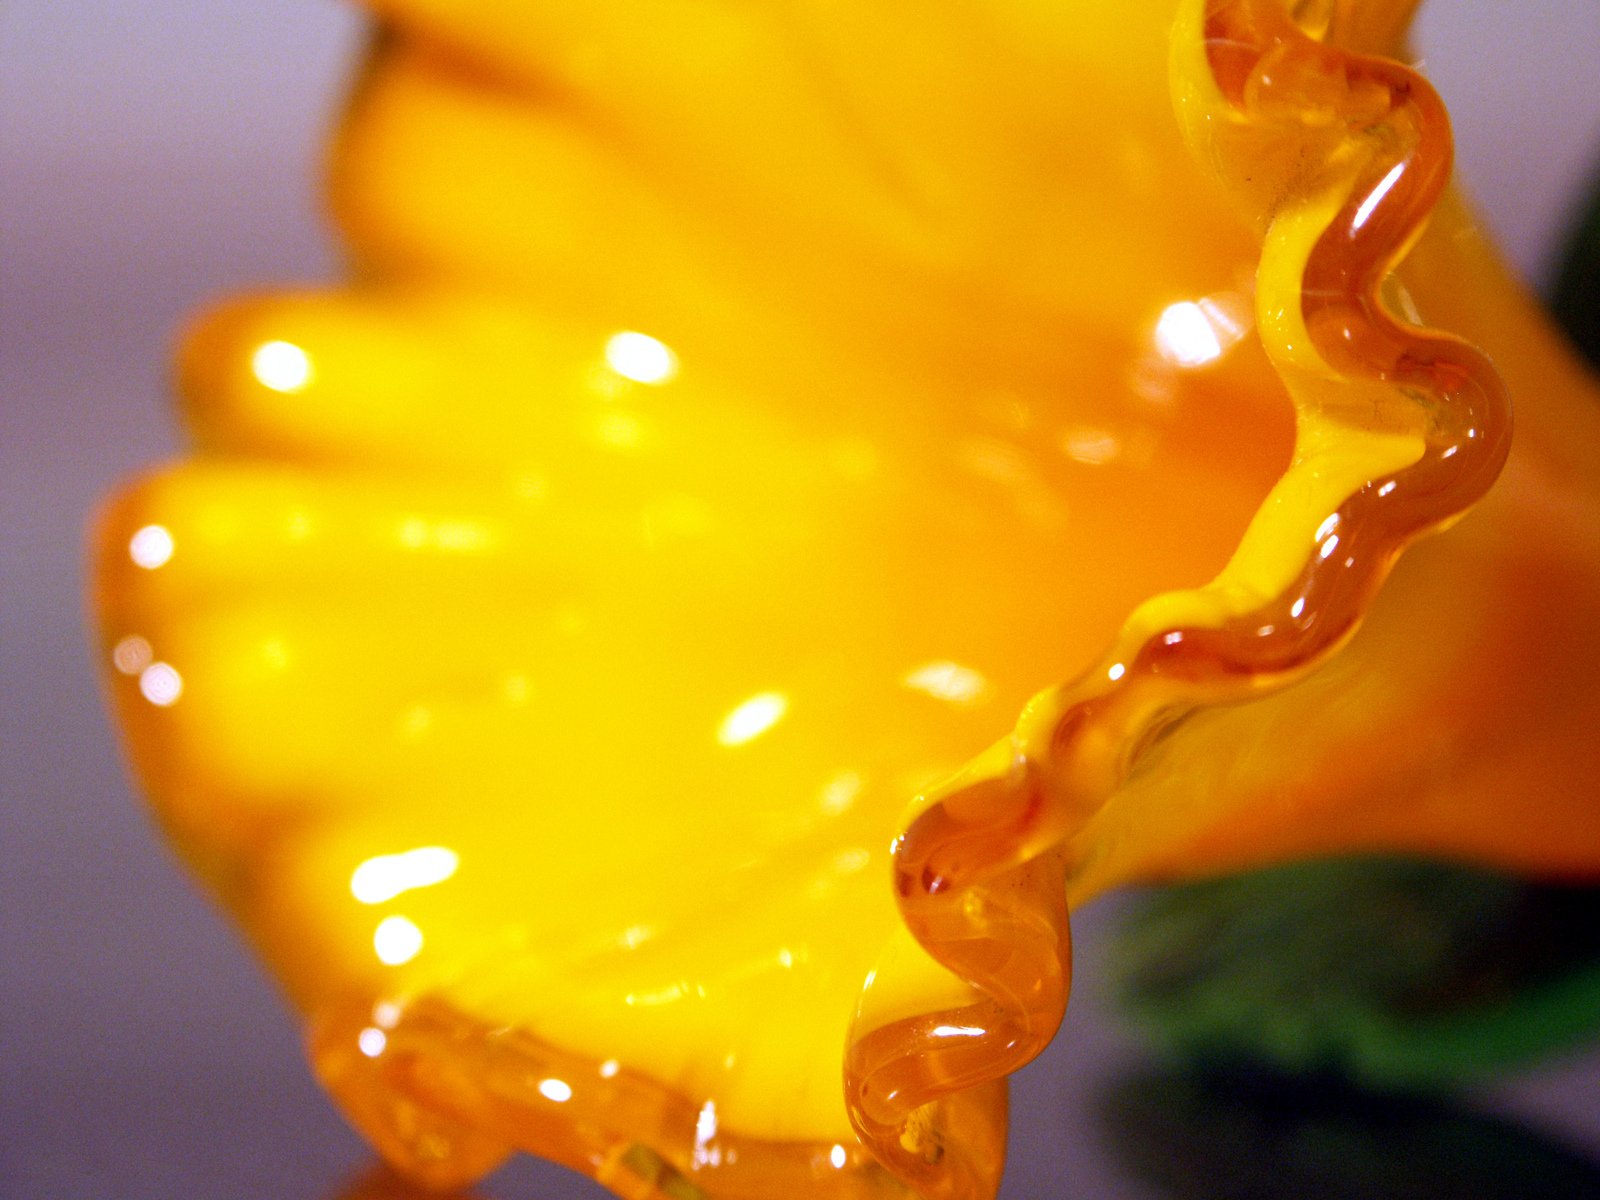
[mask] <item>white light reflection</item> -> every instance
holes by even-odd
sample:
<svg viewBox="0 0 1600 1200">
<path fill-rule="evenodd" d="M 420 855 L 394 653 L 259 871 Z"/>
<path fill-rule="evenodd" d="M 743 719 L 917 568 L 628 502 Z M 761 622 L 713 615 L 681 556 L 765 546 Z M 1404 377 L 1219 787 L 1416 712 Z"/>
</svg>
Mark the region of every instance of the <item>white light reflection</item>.
<svg viewBox="0 0 1600 1200">
<path fill-rule="evenodd" d="M 715 1139 L 718 1129 L 718 1120 L 714 1102 L 709 1100 L 702 1107 L 697 1118 L 695 1133 L 695 1148 L 693 1152 L 693 1160 L 696 1165 L 716 1165 L 720 1160 L 720 1152 L 709 1144 Z"/>
<path fill-rule="evenodd" d="M 286 394 L 297 393 L 305 388 L 312 376 L 312 365 L 309 355 L 301 347 L 282 340 L 272 340 L 260 344 L 252 354 L 250 362 L 252 373 L 261 384 L 271 390 Z"/>
<path fill-rule="evenodd" d="M 378 959 L 387 966 L 398 966 L 410 961 L 421 951 L 424 940 L 421 930 L 408 918 L 396 915 L 385 918 L 375 929 L 373 940 L 374 951 Z"/>
<path fill-rule="evenodd" d="M 843 1144 L 834 1144 L 829 1153 L 829 1160 L 834 1169 L 843 1169 L 847 1162 L 847 1153 Z"/>
<path fill-rule="evenodd" d="M 748 743 L 768 731 L 784 717 L 788 709 L 788 698 L 782 693 L 774 691 L 758 694 L 742 702 L 723 719 L 717 733 L 717 741 L 726 746 L 734 746 Z"/>
<path fill-rule="evenodd" d="M 129 543 L 129 553 L 133 562 L 141 568 L 153 570 L 166 564 L 172 557 L 175 545 L 172 535 L 164 526 L 153 524 L 142 527 L 131 536 Z"/>
<path fill-rule="evenodd" d="M 1352 220 L 1351 228 L 1353 232 L 1358 231 L 1365 225 L 1381 202 L 1402 176 L 1408 164 L 1403 161 L 1392 168 L 1384 177 L 1358 208 Z"/>
<path fill-rule="evenodd" d="M 153 651 L 149 642 L 144 638 L 137 635 L 130 635 L 120 640 L 113 648 L 111 658 L 114 667 L 120 672 L 127 675 L 136 675 L 143 671 L 153 661 Z"/>
<path fill-rule="evenodd" d="M 355 868 L 350 880 L 351 894 L 362 903 L 371 905 L 385 902 L 409 890 L 435 885 L 452 877 L 459 867 L 459 857 L 453 850 L 439 846 L 427 846 L 396 854 L 374 856 L 364 861 Z"/>
<path fill-rule="evenodd" d="M 620 1069 L 620 1063 L 615 1059 L 608 1059 L 600 1064 L 598 1071 L 599 1075 L 603 1078 L 609 1079 L 615 1077 L 618 1073 Z"/>
<path fill-rule="evenodd" d="M 934 661 L 915 668 L 902 679 L 904 686 L 923 693 L 935 699 L 954 704 L 969 704 L 982 698 L 988 692 L 988 682 L 978 670 L 950 661 Z"/>
<path fill-rule="evenodd" d="M 619 375 L 638 383 L 657 386 L 670 382 L 676 376 L 678 368 L 677 357 L 669 347 L 659 340 L 646 334 L 634 331 L 622 331 L 613 335 L 606 343 L 605 358 L 608 366 Z"/>
<path fill-rule="evenodd" d="M 1291 607 L 1290 612 L 1291 617 L 1298 619 L 1304 613 L 1306 606 L 1306 599 L 1303 597 L 1297 599 Z"/>
<path fill-rule="evenodd" d="M 1156 343 L 1162 355 L 1179 366 L 1196 367 L 1214 361 L 1222 355 L 1223 347 L 1216 331 L 1199 305 L 1190 300 L 1171 305 L 1162 312 L 1156 327 Z"/>
<path fill-rule="evenodd" d="M 169 707 L 181 697 L 183 690 L 183 680 L 178 671 L 169 664 L 162 662 L 153 662 L 139 674 L 139 688 L 145 699 L 160 707 Z"/>
<path fill-rule="evenodd" d="M 1114 682 L 1122 679 L 1126 672 L 1126 666 L 1122 663 L 1116 663 L 1109 668 L 1107 674 L 1109 679 Z"/>
<path fill-rule="evenodd" d="M 357 1039 L 358 1048 L 363 1055 L 370 1058 L 376 1058 L 382 1054 L 387 1044 L 387 1037 L 383 1030 L 370 1026 L 361 1030 Z"/>
<path fill-rule="evenodd" d="M 1183 301 L 1167 306 L 1158 319 L 1155 334 L 1156 346 L 1162 357 L 1179 367 L 1194 368 L 1213 362 L 1243 337 L 1253 321 L 1249 302 L 1238 293 L 1224 292 L 1195 301 Z"/>
<path fill-rule="evenodd" d="M 941 1025 L 936 1027 L 931 1031 L 935 1037 L 979 1037 L 984 1035 L 986 1031 L 982 1027 L 966 1026 Z"/>
<path fill-rule="evenodd" d="M 547 1078 L 540 1081 L 537 1085 L 537 1089 L 542 1096 L 555 1103 L 565 1103 L 572 1098 L 573 1090 L 567 1082 L 556 1078 Z"/>
</svg>

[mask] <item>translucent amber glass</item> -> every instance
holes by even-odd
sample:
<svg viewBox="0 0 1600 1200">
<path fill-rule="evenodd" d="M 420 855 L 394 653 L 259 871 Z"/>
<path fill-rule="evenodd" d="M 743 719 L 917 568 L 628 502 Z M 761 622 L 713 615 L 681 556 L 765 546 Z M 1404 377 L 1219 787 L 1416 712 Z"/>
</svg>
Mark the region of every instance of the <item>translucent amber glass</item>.
<svg viewBox="0 0 1600 1200">
<path fill-rule="evenodd" d="M 1068 997 L 1070 903 L 1115 885 L 1369 844 L 1449 852 L 1549 870 L 1600 870 L 1592 781 L 1594 500 L 1585 476 L 1600 440 L 1579 379 L 1446 198 L 1451 144 L 1442 106 L 1415 73 L 1361 52 L 1391 48 L 1410 5 L 1227 0 L 760 7 L 705 0 L 570 5 L 389 0 L 332 155 L 330 201 L 353 262 L 346 287 L 240 298 L 201 318 L 183 347 L 179 383 L 196 453 L 124 490 L 101 519 L 97 603 L 112 693 L 137 769 L 169 834 L 238 920 L 308 1022 L 313 1065 L 353 1122 L 401 1169 L 434 1184 L 474 1179 L 515 1148 L 560 1159 L 626 1196 L 989 1196 L 1004 1160 L 1004 1078 L 1050 1039 Z M 1482 343 L 1537 413 L 1484 513 L 1373 603 L 1401 548 L 1458 517 L 1488 489 L 1508 454 L 1509 405 L 1489 359 L 1422 318 Z"/>
</svg>

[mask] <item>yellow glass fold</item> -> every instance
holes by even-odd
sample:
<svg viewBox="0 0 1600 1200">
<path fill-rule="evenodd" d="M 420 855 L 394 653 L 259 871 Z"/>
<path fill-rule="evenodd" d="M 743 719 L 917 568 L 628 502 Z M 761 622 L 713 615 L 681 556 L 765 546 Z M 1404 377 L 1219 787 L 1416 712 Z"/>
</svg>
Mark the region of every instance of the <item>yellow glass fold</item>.
<svg viewBox="0 0 1600 1200">
<path fill-rule="evenodd" d="M 1004 1077 L 1049 1041 L 1069 991 L 1068 911 L 1109 888 L 1350 849 L 1422 850 L 1551 874 L 1600 872 L 1597 804 L 1597 394 L 1448 191 L 1450 132 L 1427 83 L 1391 59 L 1412 4 L 1222 0 L 741 6 L 721 0 L 643 0 L 625 5 L 382 0 L 373 45 L 333 148 L 328 196 L 352 263 L 347 285 L 237 298 L 200 318 L 180 353 L 179 389 L 196 450 L 120 492 L 99 520 L 96 601 L 110 689 L 134 764 L 164 826 L 306 1015 L 314 1067 L 352 1121 L 402 1170 L 439 1185 L 475 1179 L 515 1148 L 557 1158 L 629 1197 L 992 1195 L 1004 1156 Z"/>
</svg>

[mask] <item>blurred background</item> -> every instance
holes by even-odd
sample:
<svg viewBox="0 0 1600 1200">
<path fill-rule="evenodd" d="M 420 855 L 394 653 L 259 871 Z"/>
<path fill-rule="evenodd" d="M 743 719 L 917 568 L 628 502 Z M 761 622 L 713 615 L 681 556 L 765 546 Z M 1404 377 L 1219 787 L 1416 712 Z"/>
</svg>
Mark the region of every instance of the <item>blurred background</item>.
<svg viewBox="0 0 1600 1200">
<path fill-rule="evenodd" d="M 261 973 L 155 836 L 128 784 L 97 690 L 83 619 L 83 526 L 93 504 L 121 477 L 178 449 L 164 383 L 172 335 L 187 314 L 218 295 L 249 286 L 317 281 L 335 273 L 338 256 L 317 216 L 320 149 L 365 34 L 361 16 L 331 0 L 269 0 L 261 4 L 7 0 L 0 14 L 0 644 L 4 662 L 0 775 L 0 1195 L 16 1200 L 70 1197 L 313 1200 L 398 1195 L 383 1181 L 360 1182 L 370 1158 L 308 1078 L 294 1024 Z M 1074 918 L 1081 977 L 1065 1027 L 1048 1056 L 1021 1074 L 1013 1093 L 1013 1155 L 1004 1197 L 1387 1196 L 1600 1196 L 1600 1057 L 1591 1050 L 1445 1100 L 1402 1099 L 1249 1072 L 1185 1073 L 1158 1065 L 1113 1009 L 1096 968 L 1129 902 L 1112 900 Z M 1538 5 L 1435 0 L 1419 24 L 1418 51 L 1456 116 L 1461 170 L 1511 257 L 1536 286 L 1547 286 L 1600 157 L 1600 6 L 1592 0 L 1542 0 Z M 600 1190 L 557 1169 L 521 1161 L 484 1185 L 485 1199 L 592 1197 Z"/>
</svg>

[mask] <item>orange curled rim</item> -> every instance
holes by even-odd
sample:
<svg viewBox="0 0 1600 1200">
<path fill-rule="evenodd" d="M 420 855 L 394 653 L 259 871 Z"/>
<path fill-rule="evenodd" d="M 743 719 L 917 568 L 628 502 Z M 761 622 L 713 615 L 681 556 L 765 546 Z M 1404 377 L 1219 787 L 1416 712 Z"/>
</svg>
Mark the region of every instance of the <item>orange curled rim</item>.
<svg viewBox="0 0 1600 1200">
<path fill-rule="evenodd" d="M 1154 601 L 1131 618 L 1104 659 L 1080 679 L 1038 697 L 985 772 L 975 769 L 931 798 L 894 843 L 894 887 L 908 930 L 935 960 L 971 986 L 972 1003 L 852 1031 L 846 1062 L 847 1105 L 859 1136 L 884 1165 L 926 1198 L 984 1196 L 989 1174 L 957 1111 L 961 1101 L 1032 1060 L 1051 1039 L 1065 1010 L 1070 978 L 1065 843 L 1119 788 L 1157 733 L 1199 706 L 1236 703 L 1302 679 L 1349 640 L 1403 548 L 1462 514 L 1490 487 L 1508 454 L 1511 418 L 1508 398 L 1487 358 L 1460 339 L 1405 323 L 1387 309 L 1379 293 L 1422 229 L 1449 181 L 1453 146 L 1446 111 L 1434 90 L 1415 72 L 1391 60 L 1359 55 L 1312 36 L 1275 0 L 1187 0 L 1173 44 L 1176 76 L 1204 93 L 1188 124 L 1194 147 L 1266 220 L 1257 305 L 1269 354 L 1295 400 L 1300 433 L 1295 459 L 1222 577 L 1194 594 Z M 1326 461 L 1310 443 L 1333 429 L 1368 437 L 1400 424 L 1415 436 L 1416 449 L 1401 466 L 1372 472 L 1313 513 L 1304 502 L 1325 490 Z M 1269 592 L 1240 586 L 1241 575 L 1259 580 L 1265 553 L 1303 546 L 1305 559 Z M 1269 332 L 1287 313 L 1302 343 Z M 1280 174 L 1263 188 L 1262 165 Z"/>
<path fill-rule="evenodd" d="M 473 1183 L 520 1147 L 588 1176 L 618 1196 L 639 1200 L 755 1200 L 797 1196 L 827 1200 L 910 1200 L 913 1193 L 858 1144 L 765 1140 L 719 1129 L 714 1104 L 697 1104 L 646 1074 L 611 1060 L 596 1060 L 562 1049 L 520 1028 L 489 1026 L 436 999 L 423 998 L 405 1005 L 356 1002 L 323 1013 L 309 1030 L 309 1049 L 318 1079 L 338 1100 L 343 1112 L 388 1160 L 431 1188 L 452 1189 Z M 965 1130 L 979 1162 L 989 1163 L 987 1195 L 993 1192 L 1005 1146 L 1004 1107 L 981 1092 L 949 1098 L 949 1116 Z M 382 1037 L 382 1054 L 371 1055 L 363 1038 Z"/>
</svg>

